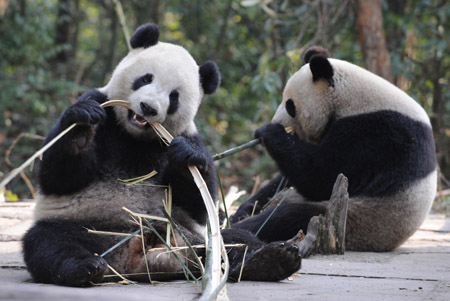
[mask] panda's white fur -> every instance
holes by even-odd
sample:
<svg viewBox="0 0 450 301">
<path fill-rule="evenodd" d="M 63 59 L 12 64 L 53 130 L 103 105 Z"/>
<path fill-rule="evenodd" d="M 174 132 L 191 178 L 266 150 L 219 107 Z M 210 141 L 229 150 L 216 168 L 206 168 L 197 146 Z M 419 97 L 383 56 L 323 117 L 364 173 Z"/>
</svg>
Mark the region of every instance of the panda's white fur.
<svg viewBox="0 0 450 301">
<path fill-rule="evenodd" d="M 346 249 L 351 250 L 386 251 L 395 249 L 402 244 L 419 229 L 431 207 L 436 191 L 437 175 L 437 171 L 434 171 L 425 178 L 418 180 L 408 189 L 388 198 L 374 199 L 360 197 L 350 198 L 348 202 L 348 208 L 346 228 Z"/>
<path fill-rule="evenodd" d="M 305 64 L 301 69 L 291 76 L 286 85 L 283 94 L 283 99 L 271 122 L 280 123 L 286 126 L 293 126 L 299 129 L 309 141 L 318 141 L 332 114 L 337 118 L 345 117 L 383 110 L 390 110 L 398 112 L 431 126 L 428 116 L 421 106 L 403 91 L 393 85 L 384 79 L 360 67 L 348 62 L 331 58 L 327 59 L 333 67 L 334 72 L 333 79 L 335 84 L 333 89 L 328 89 L 328 83 L 324 81 L 313 82 L 312 75 L 309 64 Z M 296 119 L 299 123 L 294 123 L 292 117 L 287 114 L 285 105 L 288 98 L 293 100 L 300 115 Z"/>
<path fill-rule="evenodd" d="M 277 213 L 275 219 L 290 219 L 282 229 L 274 220 L 274 227 L 259 236 L 268 241 L 281 238 L 277 233 L 287 233 L 300 227 L 304 230 L 311 216 L 323 213 L 333 183 L 338 173 L 349 173 L 349 191 L 350 195 L 346 228 L 346 248 L 350 250 L 379 251 L 389 251 L 399 246 L 419 228 L 430 209 L 435 196 L 437 181 L 435 153 L 430 120 L 422 107 L 404 92 L 379 76 L 346 61 L 329 58 L 326 51 L 320 48 L 311 48 L 305 55 L 307 63 L 289 79 L 283 93 L 283 99 L 270 124 L 258 129 L 256 136 L 261 138 L 267 150 L 277 163 L 281 172 L 298 191 L 288 196 L 288 203 L 301 203 L 305 206 L 286 205 L 285 213 Z M 257 200 L 263 203 L 268 198 L 267 193 L 275 189 L 280 179 L 274 179 L 243 206 L 237 214 L 236 221 L 247 214 Z M 253 230 L 264 217 L 251 218 L 236 224 L 241 228 Z M 295 137 L 285 134 L 280 125 L 294 128 Z M 310 194 L 309 200 L 300 194 Z M 355 133 L 360 136 L 352 136 L 348 133 Z M 265 228 L 270 228 L 270 221 Z"/>
<path fill-rule="evenodd" d="M 159 42 L 151 47 L 134 49 L 118 64 L 108 84 L 99 90 L 111 99 L 124 99 L 130 101 L 134 112 L 144 115 L 140 106 L 140 102 L 145 102 L 158 111 L 158 115 L 145 117 L 150 122 L 159 122 L 175 137 L 182 133 L 193 134 L 197 132 L 193 119 L 201 102 L 203 92 L 199 83 L 199 67 L 190 54 L 182 46 L 163 42 Z M 128 123 L 127 109 L 120 107 L 115 108 L 119 120 L 129 132 L 139 136 L 148 136 L 148 133 Z M 167 115 L 169 93 L 177 89 L 180 93 L 180 109 L 173 115 Z M 155 76 L 152 83 L 133 92 L 131 83 L 139 76 L 146 73 L 151 73 Z"/>
</svg>

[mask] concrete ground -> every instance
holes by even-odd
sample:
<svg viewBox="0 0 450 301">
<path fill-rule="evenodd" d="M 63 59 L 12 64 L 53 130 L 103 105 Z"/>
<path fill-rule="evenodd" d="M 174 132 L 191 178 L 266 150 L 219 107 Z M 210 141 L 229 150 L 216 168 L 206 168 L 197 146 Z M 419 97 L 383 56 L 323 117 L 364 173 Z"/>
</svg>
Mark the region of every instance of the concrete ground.
<svg viewBox="0 0 450 301">
<path fill-rule="evenodd" d="M 402 246 L 393 252 L 387 253 L 374 253 L 348 252 L 344 255 L 316 256 L 303 260 L 301 270 L 289 279 L 278 283 L 244 282 L 233 284 L 227 283 L 228 296 L 233 300 L 393 300 L 450 300 L 450 219 L 440 215 L 430 215 L 419 231 Z M 137 285 L 123 285 L 117 284 L 87 288 L 69 288 L 52 285 L 34 284 L 26 270 L 20 252 L 20 237 L 31 224 L 32 209 L 33 203 L 0 203 L 0 300 L 157 300 L 195 300 L 201 291 L 201 285 L 185 282 L 174 282 L 152 285 L 144 283 Z"/>
</svg>

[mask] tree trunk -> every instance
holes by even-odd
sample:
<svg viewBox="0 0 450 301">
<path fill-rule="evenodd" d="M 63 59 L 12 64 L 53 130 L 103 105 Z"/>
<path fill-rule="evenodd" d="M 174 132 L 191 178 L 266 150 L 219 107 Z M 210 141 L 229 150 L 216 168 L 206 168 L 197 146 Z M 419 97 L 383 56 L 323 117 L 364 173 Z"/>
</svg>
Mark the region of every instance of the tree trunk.
<svg viewBox="0 0 450 301">
<path fill-rule="evenodd" d="M 60 47 L 64 45 L 69 45 L 70 41 L 70 31 L 71 21 L 70 6 L 71 0 L 58 0 L 58 9 L 56 26 L 55 45 L 56 47 Z M 70 56 L 70 50 L 62 48 L 56 53 L 55 60 L 56 63 L 66 63 Z"/>
<path fill-rule="evenodd" d="M 393 78 L 392 74 L 389 54 L 387 50 L 383 26 L 383 19 L 381 7 L 381 0 L 358 0 L 358 7 L 357 26 L 360 39 L 360 43 L 365 65 L 368 70 L 378 75 L 393 83 Z"/>
<path fill-rule="evenodd" d="M 82 17 L 82 13 L 80 11 L 80 0 L 75 0 L 74 3 L 74 8 L 72 12 L 71 13 L 71 20 L 73 29 L 69 39 L 70 39 L 71 51 L 70 49 L 69 57 L 71 58 L 75 58 L 78 48 L 78 43 L 79 25 L 79 21 L 80 21 Z"/>
<path fill-rule="evenodd" d="M 110 18 L 111 22 L 109 31 L 111 32 L 111 37 L 109 41 L 109 47 L 107 47 L 106 56 L 106 61 L 103 67 L 102 77 L 103 81 L 107 80 L 106 75 L 113 71 L 115 65 L 117 64 L 116 59 L 117 45 L 119 37 L 119 21 L 116 13 L 114 7 L 110 7 Z"/>
<path fill-rule="evenodd" d="M 9 1 L 7 0 L 0 0 L 0 18 L 2 18 L 5 14 L 8 7 Z"/>
</svg>

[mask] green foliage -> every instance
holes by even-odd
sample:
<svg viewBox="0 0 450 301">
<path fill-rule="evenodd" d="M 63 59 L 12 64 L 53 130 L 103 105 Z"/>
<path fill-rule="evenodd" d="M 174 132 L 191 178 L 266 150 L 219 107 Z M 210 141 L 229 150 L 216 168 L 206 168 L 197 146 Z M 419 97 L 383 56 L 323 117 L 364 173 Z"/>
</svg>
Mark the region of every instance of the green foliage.
<svg viewBox="0 0 450 301">
<path fill-rule="evenodd" d="M 252 139 L 254 131 L 260 126 L 270 121 L 282 97 L 283 88 L 287 80 L 302 64 L 301 54 L 311 45 L 318 44 L 327 48 L 333 56 L 361 65 L 363 61 L 355 24 L 354 1 L 225 0 L 167 1 L 153 0 L 147 1 L 131 0 L 122 2 L 128 28 L 132 31 L 143 22 L 157 22 L 161 29 L 161 40 L 181 44 L 188 49 L 200 64 L 211 59 L 218 63 L 222 76 L 222 84 L 218 92 L 205 98 L 197 119 L 198 127 L 211 152 L 218 153 Z M 126 43 L 114 9 L 113 1 L 94 1 L 80 0 L 70 1 L 69 15 L 57 17 L 62 0 L 47 0 L 25 1 L 9 1 L 5 15 L 0 17 L 0 159 L 0 173 L 10 171 L 3 161 L 4 153 L 18 133 L 27 132 L 45 135 L 60 113 L 86 89 L 102 86 L 108 79 L 114 67 L 127 51 Z M 445 1 L 420 0 L 416 1 L 402 1 L 402 6 L 393 1 L 383 2 L 385 32 L 391 57 L 392 69 L 397 81 L 403 80 L 405 89 L 427 109 L 433 118 L 433 103 L 436 84 L 443 88 L 445 130 L 449 123 L 450 93 L 448 80 L 450 76 L 449 29 L 450 4 Z M 234 183 L 249 191 L 253 184 L 253 177 L 258 174 L 263 180 L 272 176 L 276 167 L 260 146 L 219 162 L 225 188 Z M 16 147 L 11 159 L 16 166 L 37 150 L 39 142 L 24 140 Z M 71 23 L 67 42 L 56 44 L 56 33 L 65 20 Z M 17 179 L 9 188 L 22 197 L 28 197 L 26 190 Z M 59 62 L 56 55 L 65 50 L 70 54 L 67 61 Z M 440 66 L 439 78 L 436 78 L 436 64 Z M 438 135 L 447 139 L 446 130 Z M 1 140 L 2 135 L 6 134 L 6 140 Z"/>
</svg>

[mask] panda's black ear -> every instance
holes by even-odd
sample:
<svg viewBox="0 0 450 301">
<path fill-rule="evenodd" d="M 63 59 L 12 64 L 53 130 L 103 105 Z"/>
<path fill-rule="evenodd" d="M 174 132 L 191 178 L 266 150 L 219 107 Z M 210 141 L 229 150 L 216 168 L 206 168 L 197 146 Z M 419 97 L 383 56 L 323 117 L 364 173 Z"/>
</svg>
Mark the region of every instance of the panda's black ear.
<svg viewBox="0 0 450 301">
<path fill-rule="evenodd" d="M 328 59 L 327 58 L 320 55 L 313 55 L 310 60 L 309 63 L 310 68 L 313 76 L 313 80 L 314 82 L 319 80 L 323 78 L 324 79 L 328 80 L 329 83 L 331 87 L 332 85 L 332 80 L 334 72 L 332 67 Z"/>
<path fill-rule="evenodd" d="M 148 23 L 143 25 L 137 28 L 137 29 L 130 39 L 130 44 L 133 49 L 139 48 L 141 47 L 146 48 L 154 45 L 157 44 L 159 37 L 159 29 L 157 25 Z"/>
<path fill-rule="evenodd" d="M 305 62 L 308 63 L 313 76 L 313 82 L 323 79 L 327 80 L 329 86 L 334 87 L 334 82 L 333 77 L 334 73 L 332 65 L 328 59 L 329 55 L 327 50 L 321 47 L 316 46 L 309 49 L 305 52 L 304 57 Z"/>
<path fill-rule="evenodd" d="M 202 87 L 205 94 L 210 94 L 214 93 L 219 86 L 221 81 L 220 74 L 218 67 L 215 62 L 209 61 L 199 67 L 200 82 Z"/>
<path fill-rule="evenodd" d="M 329 58 L 330 56 L 328 50 L 320 46 L 314 46 L 309 48 L 308 48 L 303 55 L 303 59 L 305 63 L 305 64 L 309 63 L 312 56 L 316 55 L 320 55 L 326 58 Z"/>
</svg>

